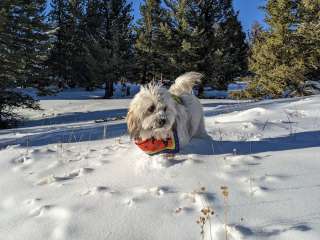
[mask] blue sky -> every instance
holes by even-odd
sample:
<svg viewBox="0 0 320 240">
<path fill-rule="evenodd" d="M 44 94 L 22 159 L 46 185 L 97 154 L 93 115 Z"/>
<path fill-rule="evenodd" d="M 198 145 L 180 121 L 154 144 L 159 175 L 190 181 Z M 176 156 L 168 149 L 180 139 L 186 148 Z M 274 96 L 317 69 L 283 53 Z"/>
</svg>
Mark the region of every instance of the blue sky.
<svg viewBox="0 0 320 240">
<path fill-rule="evenodd" d="M 256 21 L 260 22 L 261 23 L 263 22 L 264 14 L 258 7 L 264 5 L 265 1 L 266 0 L 234 0 L 234 6 L 236 11 L 239 11 L 239 18 L 246 32 L 250 30 L 252 24 Z M 136 20 L 140 15 L 139 11 L 139 7 L 142 1 L 144 0 L 132 0 L 134 12 L 134 16 Z"/>
</svg>

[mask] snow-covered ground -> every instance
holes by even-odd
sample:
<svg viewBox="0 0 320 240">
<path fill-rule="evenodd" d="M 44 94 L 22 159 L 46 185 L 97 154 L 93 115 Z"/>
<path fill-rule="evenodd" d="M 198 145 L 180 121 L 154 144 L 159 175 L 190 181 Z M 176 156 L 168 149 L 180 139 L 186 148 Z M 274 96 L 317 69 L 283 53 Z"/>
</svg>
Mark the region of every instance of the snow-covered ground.
<svg viewBox="0 0 320 240">
<path fill-rule="evenodd" d="M 75 93 L 76 99 L 70 94 L 41 99 L 41 105 L 44 110 L 40 112 L 23 112 L 30 119 L 19 129 L 0 130 L 0 239 L 36 239 L 124 240 L 202 239 L 201 224 L 196 223 L 200 216 L 205 216 L 204 239 L 220 240 L 261 239 L 284 240 L 320 240 L 320 96 L 296 99 L 271 100 L 260 102 L 240 102 L 228 100 L 202 100 L 205 112 L 207 129 L 212 139 L 195 139 L 174 159 L 164 159 L 160 157 L 148 157 L 133 144 L 126 133 L 125 120 L 120 118 L 125 115 L 130 99 L 110 100 L 95 99 L 95 92 L 87 96 Z M 207 207 L 214 211 L 213 215 L 203 215 Z"/>
</svg>

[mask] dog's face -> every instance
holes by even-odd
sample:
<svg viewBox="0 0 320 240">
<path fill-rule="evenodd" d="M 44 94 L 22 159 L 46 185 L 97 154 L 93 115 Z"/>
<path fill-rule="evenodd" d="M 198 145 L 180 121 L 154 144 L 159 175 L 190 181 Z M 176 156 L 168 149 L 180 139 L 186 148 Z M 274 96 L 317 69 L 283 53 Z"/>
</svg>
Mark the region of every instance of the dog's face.
<svg viewBox="0 0 320 240">
<path fill-rule="evenodd" d="M 167 89 L 164 88 L 159 85 L 150 84 L 141 88 L 139 93 L 135 96 L 130 105 L 128 114 L 127 119 L 128 130 L 131 136 L 135 138 L 154 137 L 158 136 L 171 130 L 173 126 L 177 114 L 176 110 L 175 103 Z"/>
</svg>

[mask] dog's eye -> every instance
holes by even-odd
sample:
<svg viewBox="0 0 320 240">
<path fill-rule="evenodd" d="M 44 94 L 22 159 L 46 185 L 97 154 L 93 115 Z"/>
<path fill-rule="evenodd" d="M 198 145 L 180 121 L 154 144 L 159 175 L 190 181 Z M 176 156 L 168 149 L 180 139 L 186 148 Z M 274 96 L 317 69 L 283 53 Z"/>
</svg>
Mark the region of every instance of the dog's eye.
<svg viewBox="0 0 320 240">
<path fill-rule="evenodd" d="M 148 110 L 150 113 L 153 113 L 155 109 L 155 106 L 153 105 L 149 107 Z"/>
</svg>

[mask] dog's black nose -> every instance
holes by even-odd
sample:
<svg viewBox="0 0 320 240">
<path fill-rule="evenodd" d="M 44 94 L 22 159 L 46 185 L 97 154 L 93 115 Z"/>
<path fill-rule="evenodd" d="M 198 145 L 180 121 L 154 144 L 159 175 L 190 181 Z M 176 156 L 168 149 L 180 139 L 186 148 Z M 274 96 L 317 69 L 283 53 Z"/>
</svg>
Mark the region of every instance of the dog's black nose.
<svg viewBox="0 0 320 240">
<path fill-rule="evenodd" d="M 159 119 L 158 122 L 159 126 L 161 127 L 165 125 L 166 121 L 165 119 Z"/>
</svg>

